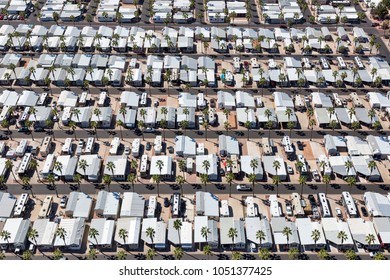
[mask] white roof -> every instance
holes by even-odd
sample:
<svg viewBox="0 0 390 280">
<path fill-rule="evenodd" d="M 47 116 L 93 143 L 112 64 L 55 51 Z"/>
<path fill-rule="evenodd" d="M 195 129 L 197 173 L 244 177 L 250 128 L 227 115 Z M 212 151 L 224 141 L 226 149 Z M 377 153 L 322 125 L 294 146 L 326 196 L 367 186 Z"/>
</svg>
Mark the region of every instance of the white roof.
<svg viewBox="0 0 390 280">
<path fill-rule="evenodd" d="M 122 217 L 143 217 L 144 215 L 145 204 L 145 200 L 142 196 L 137 193 L 131 192 L 124 192 L 123 194 L 122 205 L 120 215 Z"/>
<path fill-rule="evenodd" d="M 338 235 L 340 231 L 344 231 L 347 235 L 347 239 L 342 243 L 345 245 L 354 245 L 354 243 L 347 223 L 342 221 L 335 218 L 322 218 L 322 223 L 324 232 L 327 240 L 333 243 L 334 244 L 341 245 L 341 240 L 336 236 Z"/>
<path fill-rule="evenodd" d="M 379 246 L 380 245 L 373 223 L 370 221 L 363 220 L 362 218 L 349 218 L 351 219 L 347 219 L 347 222 L 353 238 L 355 241 L 366 246 L 370 245 L 367 243 L 366 239 L 367 235 L 372 234 L 375 238 L 371 245 L 375 245 Z"/>
<path fill-rule="evenodd" d="M 239 244 L 246 243 L 246 240 L 244 226 L 244 222 L 241 220 L 236 220 L 235 221 L 233 217 L 221 217 L 220 220 L 220 242 L 222 245 L 229 244 Z M 228 235 L 230 228 L 233 228 L 237 230 L 237 236 L 230 238 Z"/>
<path fill-rule="evenodd" d="M 217 175 L 218 173 L 217 158 L 215 154 L 209 154 L 207 155 L 197 155 L 196 158 L 196 169 L 197 173 L 201 174 L 205 174 L 206 173 L 206 169 L 203 167 L 203 163 L 205 160 L 209 161 L 210 165 L 209 169 L 208 170 L 208 175 Z"/>
<path fill-rule="evenodd" d="M 103 212 L 103 216 L 115 216 L 118 214 L 120 198 L 120 193 L 116 192 L 108 192 L 104 190 L 100 190 L 98 194 L 96 201 L 95 207 L 95 211 L 101 210 Z"/>
<path fill-rule="evenodd" d="M 2 237 L 0 237 L 0 244 L 9 244 L 7 243 L 14 244 L 17 246 L 25 242 L 30 225 L 30 220 L 21 218 L 10 218 L 8 219 L 7 219 L 4 226 L 2 230 L 6 231 L 10 233 L 10 237 L 7 241 Z"/>
<path fill-rule="evenodd" d="M 153 156 L 151 159 L 150 170 L 150 174 L 153 175 L 172 175 L 172 157 L 168 156 Z M 161 170 L 159 169 L 156 162 L 161 160 L 163 163 Z"/>
<path fill-rule="evenodd" d="M 201 233 L 202 228 L 205 227 L 209 229 L 210 231 L 207 236 L 207 242 L 212 243 L 218 243 L 218 226 L 217 221 L 209 219 L 207 216 L 195 216 L 194 225 L 194 242 L 197 243 L 206 242 L 206 238 L 203 237 Z"/>
<path fill-rule="evenodd" d="M 388 195 L 387 197 L 381 194 L 372 192 L 365 192 L 363 197 L 367 208 L 371 215 L 375 217 L 390 217 L 390 201 Z"/>
<path fill-rule="evenodd" d="M 70 212 L 74 218 L 83 218 L 88 219 L 89 217 L 93 201 L 92 197 L 84 193 L 75 191 L 70 193 L 68 202 L 66 208 L 66 212 Z"/>
<path fill-rule="evenodd" d="M 168 222 L 168 240 L 172 243 L 176 245 L 189 244 L 191 244 L 192 247 L 193 241 L 192 223 L 187 221 L 183 221 L 182 217 L 177 219 L 169 219 Z M 179 220 L 182 221 L 182 225 L 179 231 L 174 228 L 174 224 L 175 220 Z"/>
<path fill-rule="evenodd" d="M 280 244 L 298 244 L 300 243 L 297 230 L 295 223 L 286 220 L 285 217 L 273 217 L 271 221 L 271 225 L 274 238 L 275 244 L 279 245 Z M 289 240 L 287 242 L 287 238 L 282 232 L 285 227 L 286 227 L 290 228 L 292 232 L 292 236 L 289 236 Z"/>
<path fill-rule="evenodd" d="M 61 219 L 59 226 L 59 228 L 63 228 L 66 232 L 65 239 L 65 243 L 64 241 L 60 236 L 56 236 L 54 244 L 55 247 L 70 246 L 74 245 L 75 246 L 80 246 L 82 242 L 84 233 L 84 227 L 85 219 L 83 218 L 74 218 L 70 219 Z"/>
<path fill-rule="evenodd" d="M 96 239 L 92 237 L 88 236 L 88 241 L 90 244 L 97 245 L 107 245 L 111 246 L 115 227 L 115 221 L 113 220 L 101 219 L 91 219 L 90 229 L 95 228 L 98 232 L 98 236 L 97 234 Z"/>
<path fill-rule="evenodd" d="M 382 243 L 386 244 L 390 244 L 390 218 L 386 217 L 374 217 L 373 219 L 373 223 L 376 231 L 380 237 Z"/>
<path fill-rule="evenodd" d="M 219 215 L 219 202 L 218 197 L 211 193 L 207 192 L 198 191 L 197 193 L 196 191 L 196 211 L 198 215 L 201 215 L 213 217 L 218 217 Z"/>
<path fill-rule="evenodd" d="M 256 244 L 260 244 L 260 240 L 256 237 L 256 233 L 259 231 L 263 231 L 265 235 L 265 240 L 262 240 L 261 243 L 270 245 L 273 244 L 272 235 L 270 226 L 269 221 L 265 218 L 261 219 L 258 217 L 246 217 L 245 220 L 247 239 L 252 242 Z"/>
<path fill-rule="evenodd" d="M 146 243 L 151 244 L 165 244 L 166 242 L 166 232 L 167 226 L 165 222 L 163 221 L 157 221 L 157 218 L 145 218 L 143 220 L 141 236 L 141 239 L 145 241 Z M 146 235 L 146 232 L 149 227 L 154 229 L 155 234 L 154 235 L 153 239 Z"/>
<path fill-rule="evenodd" d="M 118 243 L 124 245 L 138 244 L 139 242 L 140 233 L 141 227 L 141 218 L 139 217 L 132 217 L 128 218 L 118 218 L 117 222 L 114 240 Z M 125 229 L 128 233 L 128 237 L 124 239 L 119 236 L 119 232 L 121 229 Z"/>
<path fill-rule="evenodd" d="M 313 222 L 308 218 L 297 218 L 296 221 L 296 226 L 297 226 L 300 239 L 302 245 L 326 244 L 326 240 L 323 231 L 322 227 L 319 222 Z M 316 243 L 312 238 L 312 234 L 313 230 L 318 230 L 320 233 L 320 237 L 318 241 Z"/>
<path fill-rule="evenodd" d="M 9 218 L 13 212 L 14 207 L 17 201 L 16 197 L 9 193 L 1 192 L 0 193 L 0 218 Z"/>
<path fill-rule="evenodd" d="M 54 242 L 56 230 L 58 226 L 58 224 L 54 222 L 52 222 L 48 219 L 37 219 L 34 223 L 33 225 L 33 229 L 37 230 L 38 234 L 38 237 L 36 238 L 36 242 L 38 246 L 52 246 Z M 30 239 L 30 242 L 35 243 L 35 240 Z"/>
</svg>

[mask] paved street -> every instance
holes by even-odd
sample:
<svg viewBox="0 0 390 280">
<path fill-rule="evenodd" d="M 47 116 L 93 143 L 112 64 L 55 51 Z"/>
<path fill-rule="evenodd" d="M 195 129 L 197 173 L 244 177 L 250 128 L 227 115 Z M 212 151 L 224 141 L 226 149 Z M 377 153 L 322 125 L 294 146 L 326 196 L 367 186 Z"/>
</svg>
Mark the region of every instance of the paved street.
<svg viewBox="0 0 390 280">
<path fill-rule="evenodd" d="M 350 131 L 346 132 L 341 130 L 322 129 L 321 131 L 313 131 L 313 133 L 307 129 L 303 129 L 301 130 L 295 130 L 291 132 L 291 138 L 310 139 L 311 134 L 313 139 L 322 139 L 325 134 L 328 134 L 338 136 L 346 135 L 363 137 L 369 134 L 377 136 L 386 136 L 390 134 L 388 129 L 382 131 Z M 252 139 L 259 139 L 263 137 L 279 138 L 284 135 L 290 135 L 289 129 L 281 130 L 273 130 L 269 133 L 268 129 L 254 129 L 249 131 L 249 138 Z M 210 141 L 217 138 L 219 134 L 226 134 L 245 140 L 248 136 L 248 132 L 244 127 L 239 132 L 236 130 L 229 131 L 228 133 L 224 130 L 208 130 L 207 136 Z M 114 129 L 116 130 L 97 129 L 97 137 L 100 139 L 107 139 L 114 136 L 121 137 L 121 133 L 119 128 Z M 57 129 L 53 130 L 54 136 L 56 139 L 71 138 L 75 136 L 72 131 L 65 128 L 63 129 Z M 0 135 L 10 135 L 14 138 L 31 138 L 31 133 L 23 133 L 15 131 L 8 132 L 8 131 L 4 129 L 0 131 Z M 196 139 L 205 139 L 205 132 L 203 127 L 200 131 L 187 129 L 185 133 L 188 136 Z M 94 135 L 93 129 L 78 129 L 75 133 L 77 139 L 90 137 Z M 134 130 L 122 129 L 122 134 L 125 141 L 130 141 L 135 138 L 142 138 L 142 136 L 136 136 Z M 185 134 L 181 129 L 166 129 L 165 134 L 166 138 L 174 138 L 177 134 Z M 32 132 L 34 138 L 41 139 L 51 134 L 50 130 L 43 132 Z M 144 133 L 144 139 L 154 139 L 156 134 L 152 133 Z M 163 131 L 161 130 L 155 133 L 162 135 Z"/>
<path fill-rule="evenodd" d="M 362 194 L 367 191 L 372 191 L 387 194 L 390 189 L 389 185 L 368 183 L 369 184 L 360 184 L 352 188 L 346 184 L 330 184 L 327 189 L 323 183 L 310 182 L 302 188 L 300 184 L 290 184 L 286 183 L 280 184 L 278 188 L 274 185 L 260 182 L 255 185 L 255 194 L 267 195 L 270 194 L 289 194 L 296 192 L 306 194 L 316 194 L 319 192 L 325 192 L 328 194 L 341 194 L 342 191 L 351 191 L 352 194 Z M 140 183 L 136 183 L 133 189 L 131 184 L 126 182 L 117 183 L 113 182 L 110 186 L 110 191 L 120 192 L 131 191 L 146 195 L 157 194 L 157 185 L 150 180 L 150 182 Z M 34 195 L 47 194 L 55 194 L 55 190 L 48 184 L 32 184 L 31 187 L 24 187 L 17 183 L 11 183 L 2 189 L 15 195 L 27 192 L 32 191 Z M 179 186 L 173 181 L 163 181 L 158 188 L 161 195 L 170 194 L 181 191 Z M 229 185 L 218 182 L 210 182 L 207 187 L 207 191 L 217 194 L 225 194 L 229 193 Z M 79 190 L 85 193 L 92 194 L 97 193 L 100 189 L 104 189 L 108 190 L 107 186 L 97 183 L 82 183 Z M 57 182 L 56 186 L 58 194 L 69 194 L 70 192 L 78 189 L 77 184 L 69 183 Z M 204 184 L 191 184 L 187 183 L 183 185 L 183 193 L 189 195 L 193 194 L 197 191 L 206 190 Z M 232 194 L 250 195 L 253 191 L 237 191 L 235 186 L 241 182 L 235 181 L 232 185 Z"/>
</svg>

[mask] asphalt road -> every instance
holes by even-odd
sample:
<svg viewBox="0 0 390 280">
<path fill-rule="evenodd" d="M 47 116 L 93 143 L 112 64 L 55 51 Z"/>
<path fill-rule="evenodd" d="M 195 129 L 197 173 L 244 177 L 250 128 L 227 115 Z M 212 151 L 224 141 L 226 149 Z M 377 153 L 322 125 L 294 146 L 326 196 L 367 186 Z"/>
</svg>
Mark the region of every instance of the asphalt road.
<svg viewBox="0 0 390 280">
<path fill-rule="evenodd" d="M 210 256 L 206 256 L 200 252 L 185 252 L 183 256 L 182 260 L 231 260 L 231 252 L 215 253 Z M 126 260 L 146 260 L 146 256 L 142 253 L 132 252 L 127 252 L 127 256 Z M 76 253 L 74 254 L 64 253 L 64 257 L 68 258 L 68 260 L 87 260 L 87 254 L 82 254 Z M 116 260 L 116 254 L 103 252 L 104 253 L 99 252 L 97 256 L 96 260 Z M 173 254 L 167 253 L 157 252 L 157 256 L 152 259 L 154 260 L 175 260 Z M 289 260 L 288 253 L 284 252 L 282 253 L 278 252 L 271 255 L 270 260 Z M 242 252 L 242 260 L 260 260 L 260 259 L 257 253 L 250 253 Z M 309 252 L 305 254 L 301 254 L 299 259 L 306 260 L 319 260 L 317 254 Z M 331 259 L 334 260 L 346 260 L 345 256 L 341 253 L 330 253 Z M 51 259 L 50 255 L 44 256 L 38 252 L 33 258 L 33 260 L 46 260 Z M 358 259 L 363 260 L 372 260 L 368 254 L 358 254 Z M 20 257 L 12 254 L 7 254 L 6 260 L 20 260 Z M 390 254 L 385 254 L 386 258 L 390 258 Z"/>
<path fill-rule="evenodd" d="M 123 140 L 128 140 L 136 138 L 142 138 L 142 135 L 139 136 L 135 135 L 134 130 L 122 129 L 122 135 L 119 128 L 113 129 L 97 129 L 96 135 L 93 129 L 82 129 L 78 128 L 74 133 L 65 127 L 62 129 L 54 129 L 53 132 L 55 139 L 72 138 L 81 138 L 96 137 L 99 139 L 108 139 L 114 137 L 120 137 L 123 135 Z M 388 129 L 381 131 L 365 130 L 359 131 L 361 130 L 354 131 L 350 130 L 346 131 L 342 130 L 321 129 L 320 131 L 311 131 L 305 128 L 304 129 L 296 130 L 297 129 L 291 131 L 291 138 L 304 140 L 311 139 L 322 139 L 326 133 L 327 134 L 338 136 L 348 135 L 351 136 L 364 137 L 368 135 L 381 136 L 390 135 L 390 131 Z M 168 139 L 174 139 L 176 135 L 186 135 L 195 139 L 205 139 L 205 131 L 203 127 L 199 130 L 195 129 L 187 129 L 185 132 L 180 129 L 165 129 L 165 137 Z M 269 133 L 268 129 L 254 129 L 249 131 L 249 139 L 259 139 L 263 137 L 278 138 L 282 137 L 284 135 L 290 135 L 290 131 L 288 129 L 282 130 L 273 130 Z M 226 130 L 207 130 L 207 136 L 208 140 L 217 139 L 220 134 L 229 135 L 244 140 L 248 138 L 248 131 L 244 128 L 240 126 L 240 130 L 229 130 L 227 133 Z M 8 131 L 4 129 L 0 131 L 0 135 L 7 135 L 13 138 L 31 138 L 31 132 L 24 133 L 14 130 Z M 51 134 L 50 130 L 43 132 L 32 132 L 33 139 L 41 139 Z M 163 130 L 159 130 L 155 133 L 144 133 L 144 139 L 154 139 L 156 134 L 163 135 Z"/>
<path fill-rule="evenodd" d="M 323 184 L 317 184 L 314 182 L 309 182 L 304 186 L 302 191 L 302 185 L 284 183 L 277 186 L 261 182 L 255 185 L 255 195 L 284 194 L 290 194 L 294 192 L 302 193 L 306 195 L 311 194 L 316 194 L 319 192 L 325 192 L 328 194 L 341 194 L 342 191 L 348 191 L 352 194 L 360 195 L 367 191 L 371 191 L 386 194 L 390 191 L 390 186 L 388 182 L 384 184 L 375 184 L 371 183 L 367 184 L 359 184 L 352 188 L 346 184 L 331 184 L 327 187 Z M 78 184 L 57 182 L 56 187 L 58 195 L 68 194 L 72 191 L 78 190 L 90 194 L 96 194 L 100 189 L 105 189 L 114 192 L 118 192 L 133 191 L 141 194 L 150 195 L 156 195 L 158 191 L 155 182 L 154 184 L 151 179 L 150 183 L 136 183 L 133 188 L 131 184 L 126 182 L 120 183 L 113 182 L 109 189 L 102 184 L 86 183 L 81 184 L 79 190 L 77 185 Z M 7 187 L 2 189 L 16 195 L 23 193 L 31 192 L 35 195 L 42 195 L 49 194 L 56 195 L 56 190 L 52 188 L 49 184 L 32 184 L 31 187 L 24 187 L 17 183 L 7 184 Z M 229 184 L 224 184 L 220 182 L 207 183 L 207 188 L 202 184 L 189 184 L 187 183 L 183 185 L 183 194 L 191 195 L 198 191 L 208 191 L 217 194 L 229 194 Z M 173 181 L 165 181 L 159 184 L 159 191 L 160 195 L 168 195 L 177 192 L 181 192 L 180 187 Z M 237 181 L 232 184 L 231 194 L 251 195 L 253 191 L 237 191 L 236 186 L 241 181 Z"/>
</svg>

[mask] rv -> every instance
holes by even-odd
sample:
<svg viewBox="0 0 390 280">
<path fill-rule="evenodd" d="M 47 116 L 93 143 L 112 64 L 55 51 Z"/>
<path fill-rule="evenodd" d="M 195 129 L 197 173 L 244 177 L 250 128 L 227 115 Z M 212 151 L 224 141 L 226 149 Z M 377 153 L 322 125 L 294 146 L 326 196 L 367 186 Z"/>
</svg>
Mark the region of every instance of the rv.
<svg viewBox="0 0 390 280">
<path fill-rule="evenodd" d="M 355 203 L 349 192 L 344 191 L 343 193 L 342 191 L 342 198 L 343 204 L 345 207 L 350 218 L 353 218 L 358 217 L 358 211 L 356 207 Z"/>
<path fill-rule="evenodd" d="M 37 106 L 43 106 L 45 105 L 48 94 L 47 92 L 43 92 L 40 96 L 38 102 L 37 101 Z"/>
<path fill-rule="evenodd" d="M 135 138 L 132 143 L 132 147 L 131 152 L 134 157 L 138 157 L 139 156 L 140 146 L 140 140 L 139 138 Z"/>
<path fill-rule="evenodd" d="M 22 157 L 25 153 L 27 148 L 28 143 L 27 139 L 22 139 L 17 147 L 15 152 L 16 156 Z"/>
<path fill-rule="evenodd" d="M 86 144 L 85 153 L 86 154 L 92 154 L 94 150 L 95 142 L 95 138 L 93 137 L 89 137 L 87 140 Z"/>
<path fill-rule="evenodd" d="M 318 193 L 317 197 L 320 204 L 321 212 L 322 213 L 322 217 L 326 218 L 327 217 L 331 217 L 331 214 L 329 204 L 326 198 L 326 197 L 325 193 Z"/>
<path fill-rule="evenodd" d="M 354 58 L 354 61 L 356 65 L 359 69 L 363 69 L 365 68 L 360 58 L 358 56 Z"/>
<path fill-rule="evenodd" d="M 198 96 L 197 107 L 201 110 L 205 109 L 207 105 L 206 98 L 205 100 L 204 95 L 203 93 L 199 93 Z"/>
<path fill-rule="evenodd" d="M 342 57 L 337 57 L 337 61 L 338 63 L 339 69 L 346 69 L 347 67 Z"/>
<path fill-rule="evenodd" d="M 107 96 L 107 92 L 101 92 L 99 98 L 98 102 L 98 106 L 101 107 L 105 106 Z"/>
<path fill-rule="evenodd" d="M 149 169 L 149 163 L 148 156 L 146 155 L 142 155 L 141 159 L 140 168 L 140 173 L 142 178 L 147 178 L 149 174 L 148 175 Z"/>
<path fill-rule="evenodd" d="M 114 137 L 112 141 L 111 142 L 109 153 L 111 155 L 115 155 L 119 152 L 118 151 L 120 144 L 120 138 L 118 137 Z"/>
<path fill-rule="evenodd" d="M 181 199 L 180 194 L 176 193 L 172 195 L 171 201 L 172 208 L 171 210 L 173 219 L 174 218 L 176 218 L 180 216 L 181 203 Z"/>
<path fill-rule="evenodd" d="M 325 57 L 321 57 L 320 60 L 322 68 L 323 69 L 330 69 L 330 67 L 328 61 Z"/>
<path fill-rule="evenodd" d="M 24 214 L 26 206 L 29 200 L 29 194 L 25 193 L 22 193 L 16 203 L 14 210 L 14 217 L 22 217 Z"/>
<path fill-rule="evenodd" d="M 73 151 L 72 148 L 72 138 L 66 138 L 64 142 L 64 146 L 63 144 L 61 151 L 61 154 L 66 155 L 71 155 Z"/>
<path fill-rule="evenodd" d="M 46 196 L 44 200 L 43 201 L 42 207 L 39 212 L 38 217 L 39 218 L 44 219 L 49 217 L 50 215 L 51 210 L 53 201 L 53 196 Z"/>
<path fill-rule="evenodd" d="M 43 139 L 40 150 L 40 154 L 41 156 L 46 157 L 49 153 L 52 147 L 52 140 L 51 136 L 47 136 Z"/>
<path fill-rule="evenodd" d="M 143 92 L 145 93 L 142 93 L 140 101 L 140 106 L 145 107 L 146 107 L 148 102 L 147 103 L 148 96 L 147 92 Z"/>
</svg>

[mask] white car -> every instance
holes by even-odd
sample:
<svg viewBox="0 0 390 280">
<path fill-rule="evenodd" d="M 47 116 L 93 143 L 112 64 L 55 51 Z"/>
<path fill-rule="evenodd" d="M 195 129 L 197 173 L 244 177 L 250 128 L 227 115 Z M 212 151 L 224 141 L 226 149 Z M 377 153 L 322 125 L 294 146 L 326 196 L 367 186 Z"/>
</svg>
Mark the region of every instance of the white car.
<svg viewBox="0 0 390 280">
<path fill-rule="evenodd" d="M 292 207 L 289 205 L 287 205 L 286 208 L 286 212 L 288 216 L 293 216 L 293 214 Z"/>
<path fill-rule="evenodd" d="M 203 125 L 204 121 L 204 118 L 201 116 L 200 115 L 198 119 L 199 125 Z"/>
<path fill-rule="evenodd" d="M 340 208 L 335 208 L 336 213 L 337 217 L 342 217 L 342 212 Z"/>
<path fill-rule="evenodd" d="M 248 186 L 243 184 L 244 185 L 237 185 L 237 190 L 240 191 L 251 191 L 252 189 L 252 188 Z"/>
<path fill-rule="evenodd" d="M 146 127 L 148 128 L 144 129 L 144 132 L 147 133 L 154 133 L 155 131 L 155 129 L 150 127 Z"/>
<path fill-rule="evenodd" d="M 294 174 L 294 171 L 292 167 L 288 165 L 287 168 L 288 174 Z"/>
<path fill-rule="evenodd" d="M 124 154 L 127 155 L 131 154 L 130 153 L 130 147 L 128 146 L 126 146 L 124 150 Z"/>
</svg>

